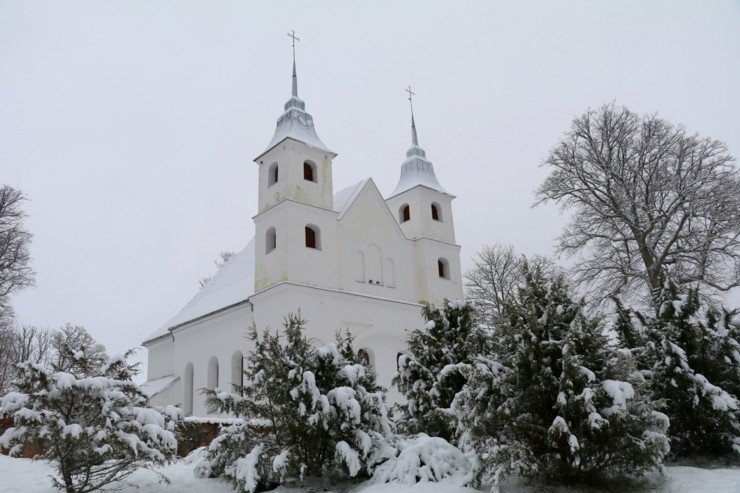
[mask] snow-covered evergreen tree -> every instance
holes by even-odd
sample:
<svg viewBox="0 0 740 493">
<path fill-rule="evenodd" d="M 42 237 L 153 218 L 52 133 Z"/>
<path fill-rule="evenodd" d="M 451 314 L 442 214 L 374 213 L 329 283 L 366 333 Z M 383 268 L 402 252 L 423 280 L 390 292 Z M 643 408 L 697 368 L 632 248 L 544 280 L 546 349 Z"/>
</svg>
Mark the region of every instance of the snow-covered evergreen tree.
<svg viewBox="0 0 740 493">
<path fill-rule="evenodd" d="M 54 486 L 69 493 L 81 493 L 94 491 L 126 477 L 138 468 L 168 463 L 176 452 L 177 444 L 173 428 L 182 414 L 178 408 L 169 405 L 163 412 L 149 407 L 148 398 L 132 380 L 137 366 L 127 364 L 124 356 L 113 358 L 94 375 L 78 378 L 68 372 L 53 372 L 41 366 L 27 362 L 20 365 L 21 375 L 14 383 L 14 390 L 5 395 L 0 403 L 0 414 L 12 414 L 15 424 L 0 437 L 0 446 L 10 448 L 10 454 L 20 453 L 26 442 L 39 440 L 44 450 L 42 457 L 56 465 L 59 477 L 52 478 Z M 94 365 L 84 362 L 85 355 L 75 352 L 64 357 L 72 358 L 81 367 L 90 368 Z"/>
<path fill-rule="evenodd" d="M 525 287 L 519 291 L 516 301 L 505 308 L 507 322 L 499 328 L 493 354 L 479 356 L 468 377 L 468 383 L 453 405 L 461 418 L 462 446 L 478 453 L 478 480 L 498 482 L 505 474 L 554 478 L 566 482 L 587 481 L 597 476 L 621 473 L 637 473 L 658 466 L 670 449 L 666 435 L 668 420 L 648 398 L 630 355 L 610 348 L 599 321 L 584 315 L 583 304 L 572 300 L 562 276 L 547 277 L 538 269 L 531 271 L 525 266 Z"/>
<path fill-rule="evenodd" d="M 423 307 L 423 315 L 427 323 L 424 330 L 414 330 L 407 338 L 408 352 L 398 358 L 398 371 L 393 381 L 408 401 L 401 406 L 400 427 L 407 433 L 422 433 L 456 442 L 457 417 L 451 407 L 455 397 L 462 389 L 467 381 L 466 375 L 475 357 L 485 351 L 487 342 L 485 329 L 476 325 L 473 308 L 469 304 L 458 301 L 447 301 L 441 310 L 429 304 Z"/>
<path fill-rule="evenodd" d="M 740 321 L 736 320 L 737 312 L 707 310 L 704 317 L 698 289 L 681 290 L 668 282 L 662 294 L 662 302 L 657 316 L 647 317 L 636 311 L 628 310 L 618 303 L 618 322 L 616 326 L 621 342 L 639 356 L 641 368 L 648 381 L 654 399 L 664 400 L 667 404 L 666 411 L 671 423 L 670 430 L 672 453 L 675 457 L 706 457 L 735 456 L 740 453 L 740 414 L 738 398 L 740 390 Z"/>
<path fill-rule="evenodd" d="M 317 349 L 308 342 L 304 333 L 304 321 L 298 316 L 290 315 L 285 322 L 283 337 L 267 330 L 260 336 L 254 327 L 250 335 L 256 347 L 246 357 L 245 384 L 233 393 L 218 390 L 206 391 L 208 402 L 222 412 L 227 412 L 246 419 L 244 424 L 228 427 L 209 445 L 208 456 L 198 466 L 196 474 L 202 477 L 223 476 L 232 480 L 239 490 L 252 492 L 260 486 L 279 483 L 286 477 L 321 476 L 331 475 L 350 477 L 371 473 L 376 464 L 396 453 L 386 444 L 392 433 L 385 402 L 384 390 L 376 384 L 374 372 L 358 360 L 349 334 L 338 335 L 336 342 Z"/>
</svg>

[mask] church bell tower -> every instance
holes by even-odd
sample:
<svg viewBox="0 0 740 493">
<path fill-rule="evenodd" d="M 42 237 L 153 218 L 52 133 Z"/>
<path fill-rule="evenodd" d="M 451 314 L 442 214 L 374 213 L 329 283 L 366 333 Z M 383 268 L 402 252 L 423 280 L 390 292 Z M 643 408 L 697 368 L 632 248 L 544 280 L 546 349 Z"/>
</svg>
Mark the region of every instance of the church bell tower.
<svg viewBox="0 0 740 493">
<path fill-rule="evenodd" d="M 295 33 L 288 33 L 293 39 L 293 64 L 291 96 L 284 106 L 284 111 L 277 120 L 276 130 L 266 150 L 255 159 L 259 169 L 258 202 L 258 214 L 254 217 L 256 240 L 255 292 L 283 281 L 327 287 L 336 286 L 336 267 L 324 268 L 322 256 L 328 255 L 336 248 L 333 239 L 335 227 L 331 220 L 335 215 L 333 211 L 332 161 L 336 155 L 321 140 L 317 134 L 312 116 L 306 112 L 304 101 L 298 97 L 298 85 L 295 56 Z"/>
</svg>

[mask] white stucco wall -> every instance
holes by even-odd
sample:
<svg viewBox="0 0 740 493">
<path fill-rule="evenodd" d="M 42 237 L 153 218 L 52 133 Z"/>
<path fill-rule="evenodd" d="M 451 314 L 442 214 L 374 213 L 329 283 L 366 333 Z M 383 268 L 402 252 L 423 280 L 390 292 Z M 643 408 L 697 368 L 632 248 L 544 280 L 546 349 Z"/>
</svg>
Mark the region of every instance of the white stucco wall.
<svg viewBox="0 0 740 493">
<path fill-rule="evenodd" d="M 332 154 L 305 145 L 288 138 L 258 158 L 257 163 L 259 167 L 258 212 L 261 212 L 285 199 L 289 199 L 327 209 L 333 209 Z M 303 163 L 308 160 L 315 165 L 315 182 L 304 180 Z M 277 183 L 269 185 L 269 170 L 272 163 L 277 163 L 279 168 Z"/>
<path fill-rule="evenodd" d="M 421 314 L 421 306 L 415 303 L 403 302 L 331 290 L 319 289 L 287 283 L 282 283 L 253 296 L 254 319 L 258 328 L 270 327 L 281 328 L 284 316 L 289 312 L 297 313 L 299 309 L 306 322 L 307 336 L 317 343 L 328 343 L 335 340 L 337 330 L 349 329 L 354 337 L 354 349 L 367 349 L 376 370 L 379 384 L 388 387 L 396 370 L 396 355 L 406 349 L 405 341 L 408 331 L 423 328 L 424 324 Z"/>
<path fill-rule="evenodd" d="M 214 356 L 218 362 L 218 387 L 227 390 L 231 390 L 233 381 L 232 374 L 232 356 L 237 350 L 246 355 L 249 348 L 248 341 L 245 336 L 251 324 L 251 304 L 246 303 L 236 307 L 228 309 L 198 321 L 187 324 L 172 331 L 173 339 L 168 342 L 174 355 L 170 373 L 179 378 L 178 382 L 170 388 L 175 390 L 156 395 L 152 400 L 153 404 L 161 405 L 171 403 L 182 404 L 187 401 L 185 394 L 189 392 L 185 370 L 188 364 L 193 364 L 193 381 L 192 385 L 193 401 L 192 415 L 203 416 L 208 414 L 203 398 L 198 389 L 208 387 L 209 360 Z M 149 363 L 159 364 L 156 360 L 158 352 L 152 352 L 150 346 Z"/>
</svg>

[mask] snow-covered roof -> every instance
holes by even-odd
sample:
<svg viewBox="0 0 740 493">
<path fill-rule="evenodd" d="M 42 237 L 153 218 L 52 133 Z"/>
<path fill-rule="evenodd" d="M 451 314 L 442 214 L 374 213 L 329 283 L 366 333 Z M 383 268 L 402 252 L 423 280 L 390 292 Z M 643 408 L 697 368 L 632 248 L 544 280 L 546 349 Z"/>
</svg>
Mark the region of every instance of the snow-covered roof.
<svg viewBox="0 0 740 493">
<path fill-rule="evenodd" d="M 167 376 L 152 380 L 149 380 L 144 383 L 140 385 L 141 390 L 145 392 L 149 398 L 151 398 L 167 389 L 176 382 L 180 378 L 173 375 L 169 375 Z"/>
<path fill-rule="evenodd" d="M 291 107 L 279 117 L 274 135 L 266 149 L 262 154 L 270 150 L 284 140 L 288 138 L 301 142 L 309 146 L 335 155 L 321 140 L 318 136 L 315 129 L 312 116 L 306 112 L 296 107 Z"/>
<path fill-rule="evenodd" d="M 396 187 L 388 198 L 390 198 L 418 186 L 424 186 L 431 189 L 451 196 L 439 183 L 434 172 L 433 165 L 426 157 L 425 151 L 418 144 L 418 139 L 414 119 L 412 113 L 412 144 L 406 154 L 407 158 L 402 165 L 400 178 Z"/>
<path fill-rule="evenodd" d="M 311 147 L 336 155 L 321 141 L 316 132 L 312 116 L 305 111 L 305 102 L 298 97 L 296 68 L 294 61 L 293 68 L 293 80 L 292 97 L 284 104 L 284 113 L 278 118 L 276 128 L 274 135 L 266 149 L 256 160 L 284 140 L 288 138 L 301 142 Z"/>
<path fill-rule="evenodd" d="M 334 210 L 339 213 L 338 219 L 341 219 L 361 192 L 370 179 L 367 178 L 355 184 L 345 188 L 335 194 L 334 193 L 333 202 Z"/>
<path fill-rule="evenodd" d="M 166 335 L 172 329 L 185 323 L 246 300 L 254 293 L 255 241 L 254 237 L 241 252 L 231 256 L 219 271 L 193 298 L 183 309 L 147 338 L 145 343 Z"/>
<path fill-rule="evenodd" d="M 431 189 L 451 196 L 440 184 L 437 179 L 431 162 L 426 159 L 423 154 L 415 154 L 405 160 L 402 166 L 399 181 L 396 187 L 389 197 L 393 197 L 417 186 L 424 186 Z M 416 147 L 422 152 L 421 148 Z M 411 152 L 413 148 L 408 151 Z"/>
<path fill-rule="evenodd" d="M 228 307 L 245 301 L 254 293 L 255 245 L 255 240 L 253 237 L 244 249 L 230 258 L 213 278 L 173 317 L 146 338 L 145 343 L 152 341 L 167 335 L 173 328 Z M 339 220 L 353 203 L 370 179 L 367 178 L 336 193 L 333 198 L 334 210 L 339 213 Z"/>
</svg>

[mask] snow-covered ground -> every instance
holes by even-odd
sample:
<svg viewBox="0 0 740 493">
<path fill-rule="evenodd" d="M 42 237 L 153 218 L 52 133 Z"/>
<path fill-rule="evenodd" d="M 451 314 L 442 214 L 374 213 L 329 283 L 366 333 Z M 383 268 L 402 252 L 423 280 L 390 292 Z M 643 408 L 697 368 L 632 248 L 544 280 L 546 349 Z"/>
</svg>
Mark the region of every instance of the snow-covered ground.
<svg viewBox="0 0 740 493">
<path fill-rule="evenodd" d="M 702 469 L 691 467 L 667 467 L 665 478 L 654 480 L 651 487 L 645 489 L 651 493 L 740 493 L 740 468 L 728 469 Z M 158 475 L 150 471 L 140 470 L 126 480 L 131 484 L 118 491 L 125 493 L 161 492 L 170 493 L 206 492 L 213 493 L 234 493 L 233 489 L 229 483 L 214 479 L 198 479 L 193 474 L 193 461 L 184 459 L 160 470 L 171 481 L 169 485 L 162 483 Z M 0 493 L 56 493 L 48 477 L 54 472 L 46 462 L 15 458 L 0 455 Z M 395 484 L 375 484 L 365 483 L 353 486 L 332 487 L 325 484 L 314 483 L 306 487 L 281 487 L 275 493 L 332 492 L 348 491 L 355 493 L 470 493 L 477 491 L 448 481 L 439 483 L 424 483 L 411 486 Z M 542 487 L 509 484 L 502 489 L 502 493 L 533 493 L 542 491 Z M 567 489 L 547 488 L 548 493 L 567 493 Z"/>
</svg>

